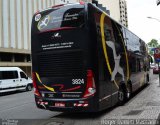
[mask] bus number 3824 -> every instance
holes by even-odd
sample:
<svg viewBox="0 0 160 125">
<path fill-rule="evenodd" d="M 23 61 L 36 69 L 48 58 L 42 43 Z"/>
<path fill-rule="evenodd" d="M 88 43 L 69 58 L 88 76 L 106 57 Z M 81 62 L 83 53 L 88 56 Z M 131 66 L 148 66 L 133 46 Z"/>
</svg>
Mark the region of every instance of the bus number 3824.
<svg viewBox="0 0 160 125">
<path fill-rule="evenodd" d="M 72 79 L 72 84 L 84 84 L 84 79 Z"/>
</svg>

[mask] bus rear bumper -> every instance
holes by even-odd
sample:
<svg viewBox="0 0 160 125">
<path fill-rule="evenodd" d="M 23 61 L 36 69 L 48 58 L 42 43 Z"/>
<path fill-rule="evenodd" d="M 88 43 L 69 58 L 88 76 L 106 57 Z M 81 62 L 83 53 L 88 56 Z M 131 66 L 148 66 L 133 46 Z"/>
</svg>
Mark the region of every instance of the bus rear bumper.
<svg viewBox="0 0 160 125">
<path fill-rule="evenodd" d="M 64 100 L 56 99 L 46 99 L 40 98 L 35 96 L 35 99 L 37 107 L 41 109 L 44 109 L 52 111 L 69 112 L 96 112 L 98 111 L 97 104 L 92 100 L 96 98 L 89 98 L 85 99 L 87 98 L 73 99 L 62 99 Z"/>
</svg>

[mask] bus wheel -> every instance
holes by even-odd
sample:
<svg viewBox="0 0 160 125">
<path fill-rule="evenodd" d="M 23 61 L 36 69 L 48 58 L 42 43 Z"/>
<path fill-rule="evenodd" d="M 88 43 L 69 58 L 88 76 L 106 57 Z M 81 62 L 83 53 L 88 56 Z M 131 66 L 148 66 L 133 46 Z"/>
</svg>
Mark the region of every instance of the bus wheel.
<svg viewBox="0 0 160 125">
<path fill-rule="evenodd" d="M 127 93 L 125 85 L 125 83 L 121 83 L 119 88 L 118 97 L 118 101 L 119 105 L 123 105 L 127 100 Z"/>
<path fill-rule="evenodd" d="M 123 105 L 124 103 L 124 92 L 123 91 L 119 91 L 118 94 L 118 101 L 119 105 Z"/>
</svg>

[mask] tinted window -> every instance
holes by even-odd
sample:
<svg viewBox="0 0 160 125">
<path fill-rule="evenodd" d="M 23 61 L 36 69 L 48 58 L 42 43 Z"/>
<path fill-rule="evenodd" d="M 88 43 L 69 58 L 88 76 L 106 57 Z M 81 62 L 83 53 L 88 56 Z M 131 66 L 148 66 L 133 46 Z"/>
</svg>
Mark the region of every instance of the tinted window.
<svg viewBox="0 0 160 125">
<path fill-rule="evenodd" d="M 138 58 L 134 57 L 132 57 L 130 61 L 130 64 L 131 72 L 140 72 L 144 70 L 144 62 Z"/>
<path fill-rule="evenodd" d="M 0 77 L 1 81 L 3 79 L 14 79 L 18 78 L 18 72 L 16 71 L 0 71 Z"/>
<path fill-rule="evenodd" d="M 124 30 L 127 32 L 125 32 L 127 40 L 127 46 L 128 50 L 130 50 L 134 52 L 140 52 L 140 42 L 141 40 L 135 35 L 129 31 L 128 30 Z"/>
<path fill-rule="evenodd" d="M 27 78 L 25 74 L 22 72 L 20 72 L 21 79 L 22 78 Z"/>
<path fill-rule="evenodd" d="M 42 18 L 40 20 L 37 25 L 38 30 L 41 31 L 51 30 L 56 28 L 65 27 L 83 27 L 84 25 L 84 6 L 78 5 L 80 6 L 65 6 L 61 8 L 56 9 L 52 9 L 54 10 L 48 12 L 47 14 L 43 14 Z"/>
</svg>

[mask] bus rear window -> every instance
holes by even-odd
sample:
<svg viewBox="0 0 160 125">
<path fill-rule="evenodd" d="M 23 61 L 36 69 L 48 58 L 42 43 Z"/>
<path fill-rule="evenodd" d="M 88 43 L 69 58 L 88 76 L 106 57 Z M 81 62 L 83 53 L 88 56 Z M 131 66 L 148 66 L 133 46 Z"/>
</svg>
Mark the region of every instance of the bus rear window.
<svg viewBox="0 0 160 125">
<path fill-rule="evenodd" d="M 61 8 L 50 10 L 49 10 L 47 14 L 45 13 L 43 14 L 42 12 L 42 15 L 38 14 L 35 16 L 35 20 L 37 15 L 38 18 L 38 16 L 42 16 L 37 25 L 37 27 L 39 31 L 43 31 L 55 29 L 65 27 L 75 27 L 80 28 L 84 27 L 85 21 L 84 16 L 85 18 L 84 13 L 84 6 L 80 5 L 74 6 L 69 5 L 71 6 L 66 6 Z"/>
</svg>

